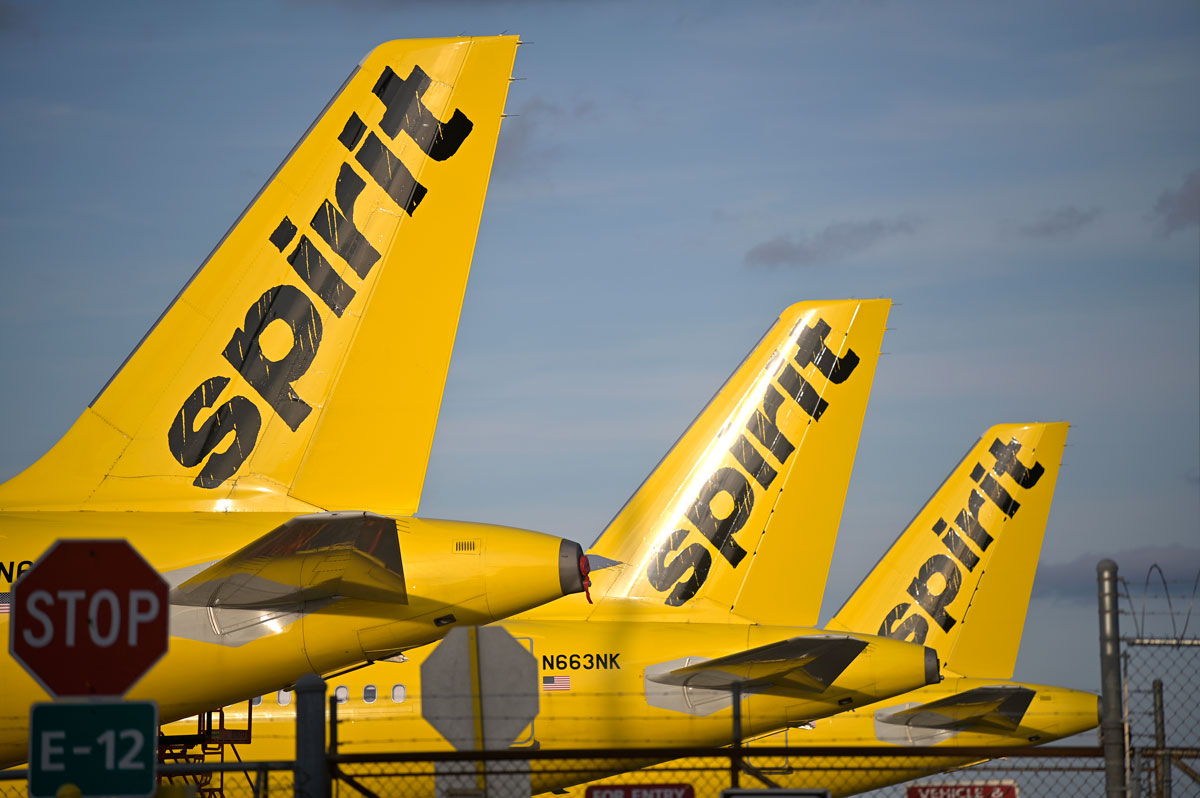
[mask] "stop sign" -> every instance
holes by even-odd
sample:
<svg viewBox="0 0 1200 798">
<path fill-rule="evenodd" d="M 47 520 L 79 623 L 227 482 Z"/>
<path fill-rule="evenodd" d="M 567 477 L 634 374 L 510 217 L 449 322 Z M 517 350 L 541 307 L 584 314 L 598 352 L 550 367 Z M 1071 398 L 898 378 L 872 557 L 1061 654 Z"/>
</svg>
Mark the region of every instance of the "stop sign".
<svg viewBox="0 0 1200 798">
<path fill-rule="evenodd" d="M 126 540 L 59 540 L 15 583 L 9 639 L 11 655 L 53 696 L 121 696 L 167 651 L 168 585 Z"/>
</svg>

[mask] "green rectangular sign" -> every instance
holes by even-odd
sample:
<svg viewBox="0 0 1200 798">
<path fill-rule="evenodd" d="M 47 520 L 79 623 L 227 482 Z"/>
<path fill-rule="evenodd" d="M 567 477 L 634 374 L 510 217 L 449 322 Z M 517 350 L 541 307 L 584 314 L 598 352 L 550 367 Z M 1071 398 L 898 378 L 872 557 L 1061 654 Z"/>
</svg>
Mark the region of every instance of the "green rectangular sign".
<svg viewBox="0 0 1200 798">
<path fill-rule="evenodd" d="M 78 788 L 80 797 L 132 798 L 153 795 L 156 789 L 157 704 L 151 701 L 118 701 L 114 702 L 62 703 L 37 703 L 32 706 L 30 724 L 29 791 L 30 798 L 54 798 L 63 785 L 71 784 Z"/>
</svg>

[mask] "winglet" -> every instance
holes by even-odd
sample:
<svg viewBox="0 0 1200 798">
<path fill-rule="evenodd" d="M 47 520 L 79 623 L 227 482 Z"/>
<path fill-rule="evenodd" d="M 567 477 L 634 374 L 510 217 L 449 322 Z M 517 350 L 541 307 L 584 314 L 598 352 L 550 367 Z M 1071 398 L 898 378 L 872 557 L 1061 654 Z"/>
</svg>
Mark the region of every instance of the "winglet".
<svg viewBox="0 0 1200 798">
<path fill-rule="evenodd" d="M 189 510 L 351 510 L 366 507 L 393 515 L 412 515 L 418 505 L 517 44 L 517 36 L 389 42 L 368 55 L 121 368 L 57 445 L 26 471 L 0 487 L 0 509 Z"/>
<path fill-rule="evenodd" d="M 921 643 L 936 649 L 953 675 L 1010 678 L 1016 660 L 1034 576 L 1068 430 L 1067 423 L 1002 424 L 991 428 L 969 451 L 829 623 L 828 628 L 874 634 Z"/>
<path fill-rule="evenodd" d="M 703 613 L 747 619 L 766 624 L 815 625 L 890 304 L 887 299 L 798 303 L 785 311 L 607 527 L 589 552 L 623 563 L 595 576 L 606 581 L 605 600 L 634 599 L 660 608 L 674 618 Z"/>
</svg>

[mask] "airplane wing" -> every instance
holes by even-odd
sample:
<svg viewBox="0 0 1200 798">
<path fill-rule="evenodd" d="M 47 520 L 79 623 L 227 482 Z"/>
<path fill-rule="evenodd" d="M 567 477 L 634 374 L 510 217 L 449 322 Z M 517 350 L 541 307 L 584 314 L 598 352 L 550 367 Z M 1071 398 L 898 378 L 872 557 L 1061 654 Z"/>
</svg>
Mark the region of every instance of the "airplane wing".
<svg viewBox="0 0 1200 798">
<path fill-rule="evenodd" d="M 245 609 L 282 609 L 302 602 L 342 597 L 408 604 L 395 520 L 387 517 L 365 513 L 329 513 L 301 516 L 292 519 L 174 588 L 170 595 L 172 604 Z"/>
<path fill-rule="evenodd" d="M 908 726 L 958 732 L 968 731 L 1009 733 L 1017 728 L 1033 700 L 1036 691 L 1017 685 L 998 685 L 975 688 L 944 698 L 885 714 L 881 712 L 876 716 L 879 722 L 900 726 Z"/>
<path fill-rule="evenodd" d="M 793 638 L 718 658 L 690 664 L 657 674 L 647 674 L 647 678 L 660 684 L 712 690 L 732 690 L 737 685 L 742 691 L 785 695 L 818 693 L 824 691 L 868 645 L 856 638 L 828 635 Z"/>
</svg>

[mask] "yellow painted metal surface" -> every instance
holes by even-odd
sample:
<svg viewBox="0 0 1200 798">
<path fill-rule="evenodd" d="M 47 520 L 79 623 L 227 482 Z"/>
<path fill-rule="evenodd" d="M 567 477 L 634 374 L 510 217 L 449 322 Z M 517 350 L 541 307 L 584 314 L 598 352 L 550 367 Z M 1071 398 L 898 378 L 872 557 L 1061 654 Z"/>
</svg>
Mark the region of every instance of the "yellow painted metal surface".
<svg viewBox="0 0 1200 798">
<path fill-rule="evenodd" d="M 126 696 L 158 701 L 160 718 L 166 721 L 286 687 L 303 673 L 331 671 L 437 640 L 455 626 L 485 624 L 563 595 L 558 564 L 562 539 L 539 533 L 481 524 L 419 519 L 396 520 L 407 590 L 407 603 L 343 598 L 300 607 L 293 611 L 231 610 L 171 605 L 169 651 Z M 124 538 L 144 542 L 140 552 L 174 586 L 250 539 L 291 518 L 285 514 L 243 513 L 208 514 L 110 513 L 27 513 L 4 517 L 5 549 L 19 560 L 35 561 L 66 528 L 91 538 Z M 10 655 L 0 659 L 0 764 L 22 762 L 27 752 L 29 704 L 49 698 Z M 11 614 L 0 615 L 0 638 L 8 639 Z"/>
<path fill-rule="evenodd" d="M 735 616 L 763 624 L 815 625 L 890 304 L 887 299 L 799 303 L 786 310 L 604 531 L 589 551 L 622 563 L 603 591 L 610 598 L 653 603 L 666 619 L 707 608 L 712 620 Z"/>
<path fill-rule="evenodd" d="M 827 786 L 836 794 L 851 794 L 969 763 L 952 749 L 968 746 L 1014 747 L 1045 743 L 1094 728 L 1097 720 L 1096 695 L 1070 689 L 984 678 L 956 678 L 904 692 L 897 679 L 907 663 L 911 679 L 917 649 L 893 650 L 879 646 L 884 639 L 855 636 L 872 644 L 825 691 L 807 695 L 762 692 L 742 703 L 744 737 L 755 747 L 790 747 L 787 757 L 756 757 L 749 760 L 782 786 Z M 540 714 L 523 741 L 544 748 L 722 744 L 732 730 L 732 707 L 700 689 L 677 703 L 650 698 L 653 677 L 666 661 L 681 671 L 701 672 L 704 661 L 817 631 L 741 623 L 703 603 L 684 604 L 673 619 L 657 601 L 631 600 L 608 589 L 621 575 L 618 567 L 596 571 L 597 593 L 607 596 L 592 610 L 575 595 L 501 623 L 531 649 L 543 675 L 567 675 L 570 689 L 542 693 Z M 1014 655 L 1067 430 L 1065 423 L 994 426 L 970 451 L 847 605 L 859 608 L 858 623 L 888 613 L 915 577 L 902 569 L 911 564 L 916 571 L 935 554 L 956 548 L 959 566 L 969 574 L 986 570 L 994 579 L 958 588 L 974 594 L 971 614 L 959 613 L 949 634 L 936 625 L 926 632 L 927 642 L 943 647 L 942 657 L 962 650 L 967 629 L 981 641 L 998 634 L 996 667 L 1012 669 L 1007 656 Z M 333 681 L 347 688 L 349 700 L 340 710 L 344 751 L 441 750 L 447 746 L 420 717 L 419 650 L 408 664 L 381 663 Z M 263 744 L 249 748 L 257 756 L 281 756 L 290 740 L 291 712 L 276 705 L 267 709 Z M 880 754 L 847 770 L 830 759 L 804 756 L 805 746 L 878 746 Z M 973 518 L 992 538 L 985 547 L 974 546 L 979 560 L 968 569 L 969 554 L 929 533 L 940 516 L 964 535 L 982 535 Z M 575 773 L 576 787 L 565 778 L 535 774 L 535 789 L 567 788 L 582 795 L 582 780 L 606 778 L 603 772 Z M 935 745 L 949 749 L 944 759 L 906 760 L 888 753 L 911 745 Z M 403 703 L 366 703 L 362 698 L 369 684 L 383 697 L 402 684 Z M 608 767 L 634 769 L 652 764 L 633 758 Z M 677 781 L 681 762 L 661 766 Z M 942 594 L 936 579 L 923 578 L 934 596 Z M 770 671 L 769 662 L 758 662 L 753 672 Z M 933 615 L 938 605 L 920 594 Z M 946 613 L 959 612 L 948 595 Z M 845 609 L 838 618 L 856 618 Z"/>
<path fill-rule="evenodd" d="M 788 309 L 603 534 L 591 553 L 620 561 L 592 572 L 595 606 L 574 595 L 500 623 L 533 653 L 543 682 L 539 716 L 518 744 L 546 748 L 717 745 L 728 743 L 734 715 L 731 690 L 701 687 L 729 678 L 747 687 L 740 705 L 744 733 L 752 736 L 903 693 L 929 682 L 929 651 L 906 642 L 854 634 L 833 636 L 802 625 L 770 625 L 765 617 L 816 615 L 889 305 L 880 300 L 806 303 Z M 444 750 L 449 746 L 421 716 L 420 666 L 429 649 L 410 651 L 407 663 L 381 662 L 331 680 L 330 691 L 344 687 L 349 700 L 339 708 L 341 751 Z M 270 758 L 287 755 L 292 738 L 293 710 L 267 695 L 254 716 L 255 743 L 240 750 L 243 757 Z M 573 775 L 534 774 L 535 793 L 605 774 L 583 770 Z M 683 570 L 668 561 L 686 551 L 707 553 L 708 567 L 697 553 Z M 670 580 L 647 578 L 653 569 L 676 571 Z M 633 759 L 611 767 L 629 770 L 650 763 Z M 832 657 L 813 643 L 837 642 Z M 741 549 L 740 567 L 724 557 Z M 704 662 L 734 657 L 706 668 Z"/>
<path fill-rule="evenodd" d="M 997 747 L 999 757 L 1005 749 L 1031 747 L 1088 731 L 1097 725 L 1098 696 L 1091 693 L 1058 687 L 983 679 L 952 679 L 867 707 L 816 720 L 807 727 L 793 727 L 747 741 L 746 762 L 783 789 L 827 788 L 833 796 L 853 795 L 958 768 L 980 761 L 978 757 L 955 756 L 955 748 Z M 879 740 L 880 717 L 896 711 L 897 707 L 934 702 L 974 689 L 1000 687 L 1031 689 L 1035 694 L 1020 722 L 1005 731 L 981 729 L 959 733 L 942 740 L 917 743 L 946 749 L 945 757 L 904 757 L 902 744 Z M 697 771 L 693 780 L 685 759 L 653 766 L 632 778 L 628 775 L 611 777 L 568 788 L 565 794 L 582 798 L 588 786 L 609 784 L 682 782 L 695 784 L 695 795 L 717 798 L 727 781 L 711 778 L 711 771 Z M 839 757 L 806 755 L 806 749 L 839 746 L 874 749 L 869 755 Z M 786 756 L 755 754 L 753 749 L 788 748 Z M 763 786 L 749 775 L 743 777 L 742 786 Z"/>
<path fill-rule="evenodd" d="M 912 640 L 935 648 L 951 674 L 1006 679 L 1012 675 L 1068 428 L 1067 423 L 1002 424 L 989 429 L 968 452 L 828 625 L 832 629 L 854 630 Z"/>
<path fill-rule="evenodd" d="M 568 676 L 569 689 L 540 692 L 540 712 L 521 744 L 547 749 L 727 744 L 734 714 L 727 693 L 713 704 L 692 711 L 655 705 L 647 699 L 647 672 L 664 662 L 690 655 L 710 659 L 776 641 L 824 634 L 819 630 L 737 624 L 565 621 L 504 621 L 499 624 L 528 647 L 538 664 L 540 676 Z M 406 652 L 409 662 L 380 662 L 329 680 L 329 693 L 344 685 L 350 699 L 339 707 L 339 747 L 342 752 L 451 750 L 448 743 L 421 716 L 420 666 L 433 647 Z M 926 683 L 923 648 L 883 638 L 853 636 L 868 643 L 865 651 L 846 668 L 829 689 L 809 693 L 765 688 L 742 702 L 742 722 L 747 736 L 758 736 L 790 721 L 823 717 L 882 697 L 904 693 Z M 254 712 L 254 743 L 238 747 L 242 758 L 269 759 L 284 757 L 294 748 L 294 705 L 280 706 L 276 695 L 268 695 Z M 568 785 L 572 780 L 547 774 L 535 783 L 536 792 Z M 404 700 L 398 704 L 390 699 L 395 685 L 403 685 Z M 368 704 L 363 698 L 366 686 L 375 685 L 376 700 Z M 235 721 L 245 709 L 245 704 L 229 708 Z M 185 722 L 172 727 L 177 734 L 195 723 Z"/>
<path fill-rule="evenodd" d="M 753 740 L 749 748 L 784 746 L 790 748 L 788 757 L 747 757 L 751 766 L 772 769 L 771 779 L 784 787 L 827 786 L 836 796 L 851 795 L 960 767 L 978 761 L 978 757 L 970 758 L 952 756 L 954 747 L 995 747 L 1001 750 L 1039 745 L 1094 729 L 1098 721 L 1098 697 L 1092 693 L 1059 687 L 980 679 L 950 679 L 940 685 L 932 685 L 863 710 L 856 710 L 814 722 L 812 729 L 791 729 Z M 905 759 L 901 756 L 888 756 L 902 746 L 879 740 L 879 719 L 900 706 L 927 703 L 973 689 L 998 685 L 1030 689 L 1036 694 L 1018 723 L 1009 729 L 987 728 L 982 722 L 977 729 L 960 732 L 946 739 L 921 743 L 948 749 L 946 758 Z M 804 748 L 820 746 L 878 746 L 878 755 L 858 762 L 834 760 L 830 757 L 805 756 Z"/>
<path fill-rule="evenodd" d="M 0 547 L 21 571 L 60 538 L 127 538 L 176 590 L 171 608 L 169 651 L 129 693 L 129 698 L 157 700 L 164 721 L 287 686 L 304 672 L 327 672 L 438 639 L 456 625 L 487 623 L 562 596 L 578 569 L 577 546 L 555 537 L 511 528 L 409 518 L 417 507 L 518 39 L 503 37 L 387 42 L 368 55 L 133 354 L 59 443 L 32 467 L 0 487 Z M 263 539 L 298 515 L 317 509 L 381 513 L 390 563 L 335 537 L 311 551 L 266 546 Z M 29 705 L 47 696 L 10 656 L 0 662 L 0 767 L 25 758 Z M 254 542 L 285 555 L 271 562 L 256 561 Z M 249 586 L 228 602 L 216 601 L 220 585 Z M 0 637 L 8 639 L 10 615 L 2 614 Z"/>
<path fill-rule="evenodd" d="M 0 488 L 0 509 L 209 510 L 303 511 L 344 509 L 408 515 L 417 508 L 518 40 L 516 36 L 389 42 L 367 56 L 132 355 L 60 442 L 32 467 Z"/>
<path fill-rule="evenodd" d="M 750 756 L 747 761 L 782 787 L 824 787 L 834 795 L 849 795 L 964 766 L 979 760 L 953 756 L 953 748 L 986 746 L 1000 749 L 1038 745 L 1091 730 L 1098 722 L 1097 695 L 1073 689 L 1008 681 L 1015 661 L 1068 428 L 1067 423 L 999 425 L 991 428 L 968 452 L 830 623 L 829 628 L 890 635 L 934 647 L 951 672 L 979 678 L 956 678 L 802 725 L 796 723 L 748 742 L 751 747 L 789 747 L 786 757 Z M 860 759 L 805 756 L 805 747 L 876 746 L 879 753 Z M 945 747 L 947 757 L 915 760 L 889 754 L 908 745 Z M 662 764 L 662 781 L 679 779 L 686 762 Z M 1010 702 L 1004 692 L 1033 693 L 1028 703 Z M 984 692 L 985 699 L 954 704 L 971 690 Z M 593 784 L 617 783 L 624 780 L 610 777 Z M 567 791 L 582 796 L 583 784 Z M 652 768 L 644 780 L 654 781 Z"/>
</svg>

